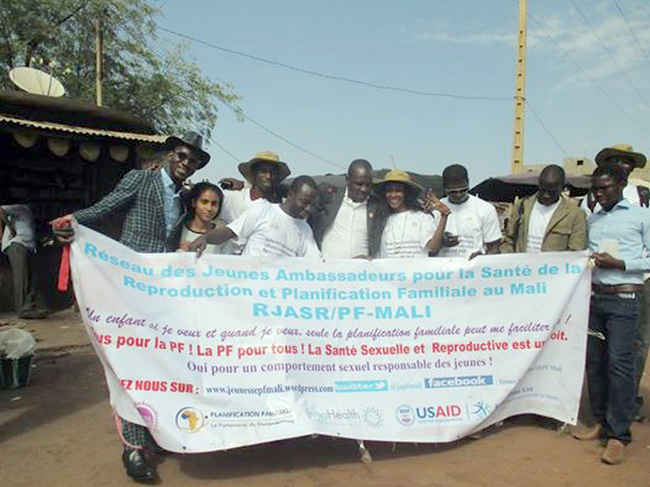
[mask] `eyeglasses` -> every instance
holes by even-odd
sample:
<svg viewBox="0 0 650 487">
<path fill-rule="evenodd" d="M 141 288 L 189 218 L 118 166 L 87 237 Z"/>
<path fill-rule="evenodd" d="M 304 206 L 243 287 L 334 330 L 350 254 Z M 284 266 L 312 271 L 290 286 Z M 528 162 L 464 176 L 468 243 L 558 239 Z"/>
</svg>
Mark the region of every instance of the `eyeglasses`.
<svg viewBox="0 0 650 487">
<path fill-rule="evenodd" d="M 200 162 L 197 157 L 192 157 L 190 153 L 182 151 L 174 150 L 173 152 L 179 160 L 186 160 L 189 164 L 194 166 L 198 166 Z"/>
</svg>

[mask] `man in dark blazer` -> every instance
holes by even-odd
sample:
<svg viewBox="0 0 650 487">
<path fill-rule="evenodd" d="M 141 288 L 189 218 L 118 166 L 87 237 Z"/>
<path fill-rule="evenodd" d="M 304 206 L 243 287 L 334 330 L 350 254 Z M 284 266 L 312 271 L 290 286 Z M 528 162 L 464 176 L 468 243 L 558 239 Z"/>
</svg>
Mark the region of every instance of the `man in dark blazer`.
<svg viewBox="0 0 650 487">
<path fill-rule="evenodd" d="M 329 184 L 320 184 L 316 203 L 309 220 L 315 239 L 325 258 L 342 258 L 373 257 L 377 255 L 386 217 L 380 217 L 377 212 L 378 208 L 377 198 L 372 194 L 372 166 L 367 160 L 357 159 L 350 164 L 346 177 L 346 187 L 339 187 Z"/>
<path fill-rule="evenodd" d="M 166 151 L 161 167 L 153 170 L 149 169 L 131 170 L 122 178 L 114 189 L 100 201 L 89 207 L 53 221 L 52 225 L 55 234 L 61 243 L 70 243 L 75 237 L 70 221 L 74 218 L 81 224 L 89 224 L 110 216 L 118 210 L 125 209 L 126 213 L 121 235 L 120 242 L 133 250 L 143 253 L 173 252 L 178 248 L 181 226 L 185 213 L 180 195 L 183 182 L 197 170 L 205 166 L 211 157 L 202 148 L 202 136 L 191 132 L 182 137 L 169 137 L 166 142 Z M 143 449 L 158 449 L 146 428 L 121 418 L 121 436 L 124 443 L 123 462 L 128 475 L 138 481 L 152 481 L 155 477 L 155 471 L 146 462 Z"/>
</svg>

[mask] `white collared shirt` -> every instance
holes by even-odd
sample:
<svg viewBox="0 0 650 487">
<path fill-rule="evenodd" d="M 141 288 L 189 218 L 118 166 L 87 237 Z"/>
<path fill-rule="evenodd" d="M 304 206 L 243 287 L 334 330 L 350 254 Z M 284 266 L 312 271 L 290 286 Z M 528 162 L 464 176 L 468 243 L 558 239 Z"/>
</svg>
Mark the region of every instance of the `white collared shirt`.
<svg viewBox="0 0 650 487">
<path fill-rule="evenodd" d="M 367 199 L 363 202 L 358 203 L 351 200 L 348 196 L 348 192 L 346 188 L 344 197 L 338 212 L 330 228 L 325 234 L 322 241 L 321 250 L 324 258 L 353 258 L 361 255 L 368 256 L 369 254 L 367 210 Z"/>
<path fill-rule="evenodd" d="M 166 168 L 161 169 L 161 175 L 163 186 L 164 209 L 166 236 L 170 236 L 179 217 L 181 208 L 180 197 L 180 189 L 176 190 L 175 184 L 168 173 Z"/>
</svg>

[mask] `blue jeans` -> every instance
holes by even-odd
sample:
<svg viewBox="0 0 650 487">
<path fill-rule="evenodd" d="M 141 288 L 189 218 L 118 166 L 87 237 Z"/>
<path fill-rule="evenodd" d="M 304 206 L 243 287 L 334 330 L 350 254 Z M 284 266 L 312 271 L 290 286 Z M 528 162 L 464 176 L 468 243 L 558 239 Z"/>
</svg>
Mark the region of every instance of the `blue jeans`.
<svg viewBox="0 0 650 487">
<path fill-rule="evenodd" d="M 603 335 L 605 340 L 589 335 L 587 350 L 587 370 L 590 399 L 593 416 L 604 428 L 604 437 L 613 438 L 627 444 L 632 440 L 630 429 L 632 423 L 636 390 L 635 375 L 634 345 L 641 302 L 640 293 L 634 293 L 635 298 L 625 298 L 614 295 L 592 295 L 590 311 L 589 329 Z"/>
</svg>

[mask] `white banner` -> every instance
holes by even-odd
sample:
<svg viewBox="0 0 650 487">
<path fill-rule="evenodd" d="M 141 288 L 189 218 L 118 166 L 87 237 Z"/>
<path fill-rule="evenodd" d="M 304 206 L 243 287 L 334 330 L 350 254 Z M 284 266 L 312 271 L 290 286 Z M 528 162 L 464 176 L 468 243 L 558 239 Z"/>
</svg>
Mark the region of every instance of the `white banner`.
<svg viewBox="0 0 650 487">
<path fill-rule="evenodd" d="M 450 442 L 517 413 L 536 413 L 575 425 L 583 377 L 591 277 L 586 252 L 485 256 L 469 262 L 459 259 L 338 260 L 324 263 L 303 259 L 258 260 L 234 256 L 205 255 L 199 259 L 190 253 L 139 254 L 90 229 L 79 227 L 72 249 L 72 269 L 76 294 L 87 329 L 105 370 L 113 406 L 123 418 L 149 427 L 159 445 L 174 452 L 212 451 L 316 433 L 370 440 L 426 442 Z"/>
</svg>

